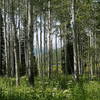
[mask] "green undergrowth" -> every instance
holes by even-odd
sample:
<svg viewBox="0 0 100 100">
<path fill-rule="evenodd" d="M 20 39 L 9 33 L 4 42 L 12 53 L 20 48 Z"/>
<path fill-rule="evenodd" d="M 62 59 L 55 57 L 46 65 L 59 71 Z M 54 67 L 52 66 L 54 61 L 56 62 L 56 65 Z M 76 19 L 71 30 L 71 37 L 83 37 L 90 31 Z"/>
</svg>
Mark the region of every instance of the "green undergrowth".
<svg viewBox="0 0 100 100">
<path fill-rule="evenodd" d="M 70 80 L 70 75 L 69 77 L 59 76 L 58 77 L 50 79 L 46 78 L 46 77 L 42 79 L 40 78 L 39 77 L 35 79 L 35 86 L 33 89 L 28 83 L 28 81 L 26 77 L 22 77 L 20 82 L 20 86 L 16 87 L 15 84 L 15 79 L 13 78 L 0 78 L 0 100 L 100 100 L 100 82 L 94 81 L 87 81 L 81 80 L 78 82 L 77 82 Z"/>
</svg>

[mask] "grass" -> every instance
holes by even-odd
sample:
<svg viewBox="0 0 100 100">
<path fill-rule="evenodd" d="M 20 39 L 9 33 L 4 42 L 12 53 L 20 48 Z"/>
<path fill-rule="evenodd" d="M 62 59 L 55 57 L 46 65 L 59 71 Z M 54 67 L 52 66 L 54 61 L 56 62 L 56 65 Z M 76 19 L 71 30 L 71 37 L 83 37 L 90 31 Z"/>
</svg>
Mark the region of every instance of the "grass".
<svg viewBox="0 0 100 100">
<path fill-rule="evenodd" d="M 15 79 L 13 78 L 0 78 L 0 100 L 100 100 L 100 82 L 94 81 L 88 81 L 80 80 L 80 82 L 75 82 L 71 80 L 69 80 L 70 76 L 68 77 L 62 76 L 62 75 L 57 78 L 49 79 L 45 77 L 43 81 L 40 77 L 39 79 L 39 77 L 35 79 L 35 87 L 33 88 L 29 86 L 28 81 L 26 77 L 22 77 L 21 80 L 21 85 L 18 87 L 15 86 Z"/>
</svg>

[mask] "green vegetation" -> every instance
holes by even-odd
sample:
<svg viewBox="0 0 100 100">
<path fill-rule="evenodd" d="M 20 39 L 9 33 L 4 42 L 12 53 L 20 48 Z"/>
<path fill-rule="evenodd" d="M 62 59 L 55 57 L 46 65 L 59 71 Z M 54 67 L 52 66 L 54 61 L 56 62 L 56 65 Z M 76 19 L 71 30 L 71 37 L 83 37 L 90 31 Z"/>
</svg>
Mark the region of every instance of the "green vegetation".
<svg viewBox="0 0 100 100">
<path fill-rule="evenodd" d="M 100 0 L 0 0 L 0 100 L 100 100 Z"/>
<path fill-rule="evenodd" d="M 51 79 L 45 78 L 45 79 L 41 81 L 41 77 L 40 79 L 39 77 L 34 80 L 36 80 L 35 87 L 33 88 L 29 86 L 28 81 L 26 77 L 22 77 L 21 80 L 21 85 L 18 87 L 15 86 L 15 79 L 11 78 L 13 79 L 4 78 L 0 78 L 0 100 L 100 100 L 100 82 L 94 81 L 89 81 L 89 82 L 81 80 L 79 83 L 74 81 L 68 80 L 68 76 L 67 78 L 63 76 L 59 76 L 59 77 L 55 79 L 56 78 Z"/>
</svg>

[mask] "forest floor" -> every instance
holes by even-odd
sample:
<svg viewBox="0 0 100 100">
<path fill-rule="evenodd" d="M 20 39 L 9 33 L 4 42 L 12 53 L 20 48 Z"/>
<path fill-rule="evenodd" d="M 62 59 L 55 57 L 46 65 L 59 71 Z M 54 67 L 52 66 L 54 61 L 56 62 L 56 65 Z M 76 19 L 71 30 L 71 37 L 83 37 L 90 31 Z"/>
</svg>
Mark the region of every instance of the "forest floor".
<svg viewBox="0 0 100 100">
<path fill-rule="evenodd" d="M 35 79 L 35 87 L 33 88 L 28 85 L 28 81 L 26 77 L 22 77 L 20 83 L 21 85 L 17 87 L 15 85 L 15 79 L 13 78 L 7 78 L 1 77 L 0 80 L 0 100 L 100 100 L 100 81 L 90 81 L 83 79 L 82 79 L 78 82 L 73 81 L 68 79 L 68 78 L 61 75 L 60 76 L 55 78 L 49 79 L 45 77 L 46 78 L 39 78 L 39 77 Z"/>
</svg>

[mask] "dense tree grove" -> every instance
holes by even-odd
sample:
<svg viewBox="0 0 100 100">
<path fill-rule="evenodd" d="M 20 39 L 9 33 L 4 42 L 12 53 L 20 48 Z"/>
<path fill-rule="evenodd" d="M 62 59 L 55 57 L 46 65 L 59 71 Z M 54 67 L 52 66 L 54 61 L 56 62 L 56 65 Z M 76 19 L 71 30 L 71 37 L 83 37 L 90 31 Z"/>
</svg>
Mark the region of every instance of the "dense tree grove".
<svg viewBox="0 0 100 100">
<path fill-rule="evenodd" d="M 100 41 L 100 0 L 0 0 L 0 100 L 81 100 L 79 99 L 86 100 L 100 100 Z"/>
<path fill-rule="evenodd" d="M 86 75 L 88 79 L 92 80 L 95 79 L 99 79 L 100 75 L 100 52 L 99 54 L 100 48 L 100 33 L 99 35 L 100 29 L 100 3 L 99 1 L 87 0 L 0 0 L 0 75 L 6 77 L 15 77 L 16 79 L 16 86 L 21 85 L 20 80 L 21 76 L 27 76 L 30 85 L 34 87 L 35 77 L 38 76 L 42 78 L 43 80 L 45 76 L 48 76 L 51 80 L 53 76 L 56 72 L 56 77 L 60 75 L 61 73 L 65 75 L 65 76 L 70 75 L 72 76 L 73 80 L 77 81 L 80 80 L 81 76 L 82 76 Z"/>
</svg>

